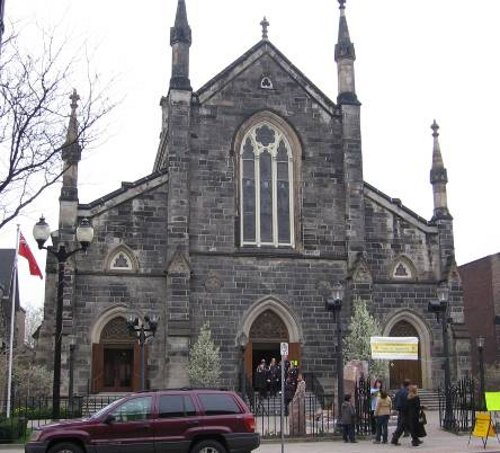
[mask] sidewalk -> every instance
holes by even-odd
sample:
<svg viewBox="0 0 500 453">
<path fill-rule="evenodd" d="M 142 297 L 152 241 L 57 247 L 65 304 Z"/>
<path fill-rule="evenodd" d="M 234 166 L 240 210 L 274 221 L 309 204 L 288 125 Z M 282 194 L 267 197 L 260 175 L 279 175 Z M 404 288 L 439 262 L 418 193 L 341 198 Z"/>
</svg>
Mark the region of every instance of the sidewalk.
<svg viewBox="0 0 500 453">
<path fill-rule="evenodd" d="M 428 425 L 426 425 L 427 437 L 423 438 L 424 443 L 418 447 L 411 447 L 409 438 L 400 438 L 401 446 L 378 444 L 373 444 L 372 440 L 361 440 L 355 444 L 347 444 L 342 441 L 318 441 L 312 440 L 305 442 L 285 441 L 285 453 L 358 453 L 418 453 L 478 453 L 482 452 L 493 453 L 500 453 L 500 445 L 496 438 L 489 438 L 487 448 L 483 449 L 480 438 L 472 438 L 471 445 L 467 446 L 469 435 L 458 435 L 447 433 L 439 428 L 438 416 L 437 412 L 427 412 Z M 281 445 L 275 442 L 271 443 L 264 441 L 260 448 L 253 451 L 257 453 L 281 453 Z M 24 447 L 19 445 L 15 446 L 9 445 L 0 445 L 0 453 L 24 453 Z"/>
<path fill-rule="evenodd" d="M 487 448 L 483 449 L 481 439 L 472 437 L 470 446 L 467 446 L 469 435 L 459 435 L 451 434 L 439 429 L 438 412 L 427 412 L 428 424 L 426 425 L 427 437 L 423 438 L 424 443 L 418 447 L 412 447 L 410 438 L 400 438 L 401 447 L 388 444 L 373 444 L 373 440 L 361 440 L 355 444 L 349 444 L 342 441 L 328 441 L 289 443 L 285 443 L 284 453 L 330 453 L 334 452 L 357 453 L 376 453 L 380 452 L 399 453 L 417 452 L 426 453 L 477 453 L 481 452 L 494 453 L 500 453 L 500 445 L 496 438 L 489 438 Z M 261 453 L 281 453 L 281 444 L 264 442 L 256 452 Z M 390 428 L 389 433 L 391 434 L 394 428 Z"/>
</svg>

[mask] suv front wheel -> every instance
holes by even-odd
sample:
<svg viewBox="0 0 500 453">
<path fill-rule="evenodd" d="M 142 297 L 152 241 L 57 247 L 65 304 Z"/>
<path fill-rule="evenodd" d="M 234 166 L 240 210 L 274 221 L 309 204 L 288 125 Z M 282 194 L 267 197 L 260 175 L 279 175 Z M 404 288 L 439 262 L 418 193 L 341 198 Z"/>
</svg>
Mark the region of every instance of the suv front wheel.
<svg viewBox="0 0 500 453">
<path fill-rule="evenodd" d="M 48 451 L 48 453 L 83 453 L 83 450 L 77 445 L 73 443 L 65 442 L 63 443 L 58 443 L 52 446 Z"/>
<path fill-rule="evenodd" d="M 218 442 L 214 440 L 203 440 L 196 444 L 193 448 L 190 453 L 227 453 L 225 447 Z"/>
</svg>

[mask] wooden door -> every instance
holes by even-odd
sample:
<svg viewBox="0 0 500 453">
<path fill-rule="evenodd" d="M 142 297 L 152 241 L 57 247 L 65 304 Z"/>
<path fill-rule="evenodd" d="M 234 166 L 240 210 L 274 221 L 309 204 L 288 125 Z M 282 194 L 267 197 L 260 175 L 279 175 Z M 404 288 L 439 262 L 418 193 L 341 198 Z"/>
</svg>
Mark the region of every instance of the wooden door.
<svg viewBox="0 0 500 453">
<path fill-rule="evenodd" d="M 251 387 L 253 384 L 253 373 L 254 373 L 252 360 L 253 354 L 253 345 L 251 341 L 249 341 L 246 346 L 245 348 L 244 355 L 244 360 L 245 374 L 247 381 L 250 385 Z"/>
<path fill-rule="evenodd" d="M 97 393 L 101 391 L 103 387 L 103 382 L 104 374 L 103 376 L 104 356 L 104 349 L 102 344 L 94 343 L 92 346 L 92 381 L 91 390 L 93 393 Z"/>
<path fill-rule="evenodd" d="M 390 387 L 393 389 L 399 388 L 400 384 L 406 379 L 408 379 L 419 387 L 423 386 L 422 385 L 421 356 L 420 345 L 420 339 L 419 339 L 418 354 L 419 360 L 398 360 L 390 361 Z M 391 329 L 390 336 L 393 337 L 419 337 L 418 333 L 413 325 L 406 321 L 400 321 Z"/>
<path fill-rule="evenodd" d="M 289 343 L 289 351 L 288 360 L 291 361 L 296 361 L 300 371 L 301 367 L 301 347 L 300 343 Z"/>
</svg>

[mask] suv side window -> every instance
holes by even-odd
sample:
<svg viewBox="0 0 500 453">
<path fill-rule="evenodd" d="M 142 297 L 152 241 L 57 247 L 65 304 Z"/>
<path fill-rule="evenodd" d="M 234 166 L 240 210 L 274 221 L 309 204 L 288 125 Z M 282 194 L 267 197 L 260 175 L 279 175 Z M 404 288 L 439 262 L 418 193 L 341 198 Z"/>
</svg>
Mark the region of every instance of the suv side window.
<svg viewBox="0 0 500 453">
<path fill-rule="evenodd" d="M 205 415 L 215 415 L 238 414 L 242 412 L 240 408 L 231 395 L 227 394 L 217 393 L 219 394 L 199 394 L 199 398 L 201 402 L 204 409 Z"/>
<path fill-rule="evenodd" d="M 128 400 L 115 409 L 112 414 L 115 418 L 116 422 L 126 422 L 130 421 L 143 420 L 147 419 L 151 417 L 151 409 L 152 397 L 141 397 Z"/>
<path fill-rule="evenodd" d="M 159 418 L 166 418 L 187 417 L 196 415 L 195 407 L 192 400 L 190 396 L 184 395 L 164 395 L 160 396 L 159 409 Z"/>
</svg>

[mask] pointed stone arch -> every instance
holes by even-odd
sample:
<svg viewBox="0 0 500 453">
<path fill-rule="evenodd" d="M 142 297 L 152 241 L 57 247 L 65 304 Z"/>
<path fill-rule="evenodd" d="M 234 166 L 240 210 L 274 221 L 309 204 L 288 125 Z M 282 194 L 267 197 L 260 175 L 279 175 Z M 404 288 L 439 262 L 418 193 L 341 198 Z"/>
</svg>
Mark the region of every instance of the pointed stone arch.
<svg viewBox="0 0 500 453">
<path fill-rule="evenodd" d="M 299 135 L 291 123 L 276 113 L 269 110 L 264 110 L 253 114 L 242 123 L 235 133 L 231 153 L 234 159 L 235 179 L 235 200 L 237 216 L 238 240 L 240 245 L 275 247 L 287 247 L 298 248 L 301 243 L 301 227 L 300 222 L 302 205 L 300 201 L 302 197 L 302 170 L 303 148 Z M 252 133 L 252 129 L 256 130 L 262 127 L 273 129 L 280 138 L 270 148 L 262 147 L 266 155 L 271 148 L 279 151 L 280 146 L 273 146 L 279 143 L 284 144 L 287 151 L 287 158 L 280 162 L 288 168 L 278 175 L 278 165 L 276 154 L 272 159 L 270 180 L 276 191 L 279 185 L 287 193 L 286 198 L 287 202 L 279 205 L 284 209 L 278 211 L 278 204 L 276 200 L 272 202 L 272 233 L 270 238 L 265 235 L 261 239 L 258 234 L 254 234 L 255 237 L 246 236 L 245 231 L 252 231 L 255 226 L 255 232 L 259 231 L 259 206 L 254 203 L 249 204 L 254 207 L 247 214 L 248 223 L 245 227 L 243 208 L 245 192 L 243 188 L 247 177 L 242 170 L 246 160 L 243 156 L 243 145 Z M 284 228 L 282 238 L 278 226 L 279 211 L 286 213 L 287 222 L 283 221 Z M 248 182 L 254 186 L 252 190 L 257 189 L 256 181 Z M 254 167 L 259 174 L 259 167 Z M 259 161 L 255 159 L 254 166 Z M 254 150 L 254 157 L 258 154 Z"/>
<path fill-rule="evenodd" d="M 394 259 L 390 269 L 389 275 L 391 279 L 398 280 L 417 280 L 417 270 L 412 260 L 408 257 L 404 255 L 399 255 Z"/>
<path fill-rule="evenodd" d="M 392 315 L 384 326 L 383 331 L 383 336 L 389 336 L 392 330 L 399 322 L 403 321 L 409 323 L 417 332 L 419 337 L 420 357 L 422 380 L 422 387 L 428 389 L 433 389 L 432 378 L 431 335 L 431 331 L 425 320 L 421 316 L 421 315 L 413 311 L 405 309 L 401 309 Z"/>
<path fill-rule="evenodd" d="M 303 334 L 300 324 L 297 320 L 296 316 L 287 305 L 277 298 L 271 296 L 260 299 L 251 305 L 242 316 L 235 343 L 240 345 L 242 342 L 242 338 L 248 340 L 250 337 L 250 333 L 252 326 L 259 316 L 265 312 L 270 311 L 277 315 L 283 323 L 288 332 L 289 341 L 295 343 L 303 343 Z"/>
<path fill-rule="evenodd" d="M 90 337 L 91 343 L 99 343 L 101 338 L 102 333 L 104 329 L 109 322 L 116 318 L 122 318 L 127 321 L 127 316 L 129 311 L 127 306 L 121 304 L 112 307 L 106 310 L 100 314 L 91 327 L 90 332 Z"/>
<path fill-rule="evenodd" d="M 131 248 L 124 244 L 120 244 L 108 252 L 105 262 L 105 271 L 108 272 L 133 273 L 138 272 L 139 268 L 139 263 L 137 258 Z"/>
</svg>

